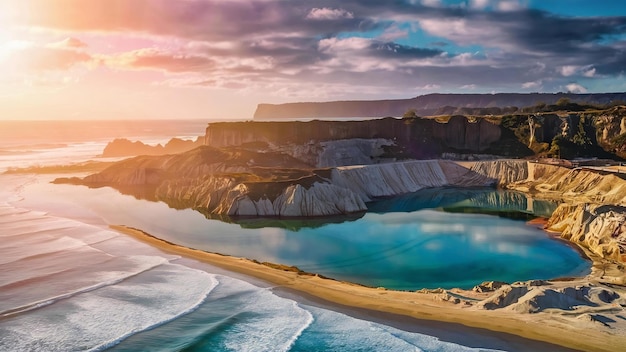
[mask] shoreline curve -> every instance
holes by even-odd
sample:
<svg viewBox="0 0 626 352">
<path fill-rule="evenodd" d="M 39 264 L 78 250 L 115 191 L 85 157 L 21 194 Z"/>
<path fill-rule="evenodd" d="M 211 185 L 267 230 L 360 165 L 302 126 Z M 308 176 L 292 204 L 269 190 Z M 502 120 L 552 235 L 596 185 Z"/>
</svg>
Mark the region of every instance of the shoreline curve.
<svg viewBox="0 0 626 352">
<path fill-rule="evenodd" d="M 122 225 L 110 225 L 111 229 L 134 238 L 166 252 L 173 253 L 230 271 L 252 277 L 276 285 L 278 290 L 324 304 L 328 307 L 360 311 L 365 317 L 396 315 L 394 316 L 423 321 L 454 324 L 472 329 L 483 329 L 498 334 L 505 334 L 540 343 L 560 346 L 563 350 L 614 351 L 616 346 L 626 346 L 626 336 L 612 336 L 600 331 L 576 328 L 557 322 L 552 322 L 550 313 L 521 314 L 510 311 L 478 310 L 442 299 L 439 290 L 397 291 L 381 288 L 375 288 L 328 278 L 316 274 L 303 272 L 297 268 L 279 264 L 268 263 L 185 247 L 162 239 L 138 229 Z"/>
</svg>

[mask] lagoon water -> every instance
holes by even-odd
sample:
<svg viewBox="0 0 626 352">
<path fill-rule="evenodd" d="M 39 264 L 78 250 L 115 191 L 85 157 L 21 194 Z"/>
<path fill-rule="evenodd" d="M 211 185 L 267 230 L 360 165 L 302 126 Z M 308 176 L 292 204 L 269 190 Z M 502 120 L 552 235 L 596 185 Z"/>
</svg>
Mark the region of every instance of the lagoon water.
<svg viewBox="0 0 626 352">
<path fill-rule="evenodd" d="M 526 225 L 524 221 L 482 214 L 444 212 L 425 201 L 426 208 L 398 212 L 391 203 L 391 212 L 377 213 L 371 212 L 356 220 L 292 229 L 278 227 L 244 228 L 238 224 L 206 219 L 202 214 L 192 210 L 175 210 L 162 203 L 151 202 L 120 194 L 111 188 L 90 189 L 84 186 L 58 185 L 38 183 L 27 186 L 23 192 L 26 199 L 37 199 L 40 208 L 54 215 L 69 216 L 88 208 L 94 217 L 91 221 L 107 224 L 119 224 L 141 229 L 157 237 L 192 248 L 253 259 L 296 266 L 305 271 L 317 273 L 333 278 L 371 286 L 405 290 L 417 290 L 423 288 L 470 288 L 484 281 L 495 280 L 509 282 L 581 275 L 587 270 L 588 265 L 573 248 L 548 236 L 545 231 Z M 456 204 L 481 206 L 479 199 L 500 195 L 505 199 L 514 198 L 517 193 L 481 189 L 463 192 L 468 199 L 447 205 L 446 209 L 453 210 Z M 50 195 L 44 205 L 38 194 Z M 279 224 L 297 226 L 297 222 Z M 37 206 L 26 201 L 25 207 Z"/>
<path fill-rule="evenodd" d="M 156 236 L 188 247 L 297 266 L 304 270 L 368 285 L 411 290 L 426 287 L 470 287 L 484 280 L 510 281 L 578 275 L 588 270 L 589 264 L 572 248 L 521 221 L 490 215 L 466 213 L 467 209 L 493 210 L 507 203 L 517 210 L 550 209 L 551 205 L 533 202 L 514 194 L 482 190 L 447 190 L 372 204 L 373 211 L 356 220 L 306 227 L 304 223 L 290 222 L 258 228 L 258 222 L 227 223 L 207 219 L 197 211 L 172 209 L 165 205 L 120 194 L 109 188 L 92 189 L 47 183 L 55 176 L 0 175 L 0 350 L 23 351 L 115 350 L 188 351 L 463 351 L 479 350 L 414 332 L 408 332 L 277 295 L 271 287 L 171 255 L 109 230 L 108 224 L 122 224 L 142 229 Z M 15 146 L 5 146 L 0 165 L 22 166 L 71 160 L 79 161 L 94 157 L 103 148 L 105 141 L 75 140 L 70 143 L 59 139 L 35 140 L 40 148 L 22 148 L 25 158 L 16 158 Z M 168 136 L 161 131 L 148 135 L 154 141 Z M 187 135 L 185 131 L 165 130 L 172 135 Z M 72 148 L 78 145 L 82 153 L 72 155 Z M 51 156 L 38 159 L 35 154 Z"/>
</svg>

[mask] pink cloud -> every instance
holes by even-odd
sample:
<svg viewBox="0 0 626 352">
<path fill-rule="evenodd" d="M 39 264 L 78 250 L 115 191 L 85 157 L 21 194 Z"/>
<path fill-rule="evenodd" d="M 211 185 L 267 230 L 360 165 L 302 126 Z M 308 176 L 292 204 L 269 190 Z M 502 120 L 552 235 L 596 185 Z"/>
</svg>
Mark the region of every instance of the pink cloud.
<svg viewBox="0 0 626 352">
<path fill-rule="evenodd" d="M 310 11 L 306 17 L 307 19 L 318 20 L 336 20 L 346 18 L 350 19 L 354 18 L 354 14 L 343 9 L 333 9 L 325 7 L 323 8 L 314 8 Z"/>
<path fill-rule="evenodd" d="M 176 73 L 187 72 L 201 72 L 210 70 L 216 67 L 215 61 L 209 57 L 196 55 L 188 55 L 171 53 L 154 49 L 141 49 L 116 55 L 101 57 L 102 61 L 107 65 L 114 68 L 139 69 L 148 69 L 159 70 Z"/>
<path fill-rule="evenodd" d="M 52 43 L 47 45 L 47 47 L 63 49 L 77 49 L 86 48 L 88 45 L 80 40 L 72 37 L 69 37 L 59 42 Z"/>
</svg>

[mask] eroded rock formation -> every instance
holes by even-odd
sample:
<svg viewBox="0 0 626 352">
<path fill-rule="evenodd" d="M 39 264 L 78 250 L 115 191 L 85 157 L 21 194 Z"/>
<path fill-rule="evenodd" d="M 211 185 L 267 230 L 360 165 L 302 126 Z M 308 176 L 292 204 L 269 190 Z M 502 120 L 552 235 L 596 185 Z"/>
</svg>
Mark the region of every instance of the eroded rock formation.
<svg viewBox="0 0 626 352">
<path fill-rule="evenodd" d="M 339 148 L 356 148 L 361 149 L 360 153 L 366 152 L 364 140 L 370 140 L 372 145 L 383 140 L 385 145 L 394 144 L 406 151 L 408 157 L 422 159 L 440 157 L 444 151 L 461 151 L 467 153 L 475 153 L 487 150 L 500 140 L 502 132 L 500 126 L 484 119 L 471 121 L 462 116 L 456 116 L 445 122 L 440 122 L 430 119 L 415 118 L 409 119 L 398 119 L 390 118 L 362 121 L 324 121 L 296 122 L 248 122 L 212 123 L 206 128 L 205 145 L 214 147 L 251 146 L 286 152 L 291 148 L 296 150 L 313 144 L 320 150 L 310 150 L 315 153 L 330 152 Z M 368 148 L 376 151 L 379 148 Z M 334 163 L 340 159 L 334 158 Z"/>
<path fill-rule="evenodd" d="M 176 208 L 193 208 L 208 213 L 235 217 L 250 216 L 308 217 L 347 214 L 368 210 L 365 203 L 377 197 L 394 196 L 414 192 L 424 188 L 448 186 L 485 186 L 493 184 L 492 179 L 477 174 L 450 161 L 415 161 L 322 169 L 312 169 L 298 160 L 284 154 L 272 153 L 258 153 L 240 149 L 220 149 L 208 147 L 202 147 L 186 153 L 156 157 L 147 156 L 137 157 L 120 162 L 100 172 L 72 182 L 96 186 L 109 185 L 131 194 L 133 187 L 153 195 L 147 198 L 162 200 Z"/>
<path fill-rule="evenodd" d="M 555 283 L 544 281 L 517 282 L 510 285 L 503 285 L 490 296 L 477 304 L 477 308 L 491 310 L 504 309 L 520 313 L 535 313 L 552 310 L 565 311 L 584 311 L 594 307 L 606 306 L 607 304 L 620 305 L 626 304 L 626 299 L 613 289 L 601 287 L 588 283 L 573 287 L 566 283 Z"/>
<path fill-rule="evenodd" d="M 557 208 L 547 224 L 547 228 L 560 233 L 562 238 L 581 245 L 589 249 L 599 256 L 617 261 L 626 261 L 626 207 L 582 203 L 574 205 L 562 204 Z"/>
</svg>

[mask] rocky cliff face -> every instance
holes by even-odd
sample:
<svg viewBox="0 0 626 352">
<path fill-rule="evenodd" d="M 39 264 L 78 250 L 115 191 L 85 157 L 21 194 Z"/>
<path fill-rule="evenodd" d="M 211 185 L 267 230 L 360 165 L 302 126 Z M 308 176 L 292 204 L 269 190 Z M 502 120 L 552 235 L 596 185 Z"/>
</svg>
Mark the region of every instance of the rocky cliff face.
<svg viewBox="0 0 626 352">
<path fill-rule="evenodd" d="M 262 216 L 303 217 L 339 215 L 367 211 L 365 203 L 376 197 L 384 197 L 395 196 L 431 187 L 454 186 L 478 187 L 493 184 L 493 180 L 487 177 L 482 177 L 451 162 L 443 161 L 415 161 L 410 162 L 352 167 L 342 167 L 319 171 L 308 176 L 281 181 L 265 182 L 238 179 L 232 176 L 224 175 L 207 176 L 200 178 L 177 178 L 163 181 L 156 190 L 156 197 L 176 207 L 188 207 L 198 209 L 208 213 L 232 216 Z"/>
<path fill-rule="evenodd" d="M 432 94 L 420 96 L 411 99 L 368 101 L 342 101 L 313 103 L 259 104 L 254 115 L 254 120 L 290 118 L 353 117 L 366 117 L 401 116 L 410 109 L 415 110 L 419 115 L 426 116 L 436 113 L 440 109 L 451 106 L 456 107 L 474 108 L 505 107 L 515 106 L 520 108 L 534 105 L 540 102 L 548 104 L 554 104 L 560 99 L 565 98 L 573 102 L 601 105 L 616 101 L 626 101 L 626 93 L 580 94 L 561 93 L 557 94 L 541 94 L 537 93 L 525 94 Z"/>
<path fill-rule="evenodd" d="M 363 201 L 353 193 L 347 190 L 328 183 L 321 179 L 315 179 L 311 185 L 307 187 L 302 180 L 293 180 L 289 182 L 279 182 L 272 185 L 273 192 L 258 192 L 265 185 L 253 182 L 239 182 L 235 178 L 218 176 L 199 179 L 169 180 L 161 184 L 156 191 L 157 198 L 181 208 L 192 208 L 200 210 L 205 213 L 238 217 L 307 217 L 326 216 L 362 212 L 367 209 Z"/>
<path fill-rule="evenodd" d="M 363 121 L 257 122 L 225 123 L 212 123 L 207 127 L 204 140 L 205 145 L 216 147 L 240 146 L 265 149 L 273 151 L 278 150 L 299 158 L 306 154 L 315 154 L 308 162 L 313 166 L 335 166 L 348 165 L 349 159 L 343 164 L 320 163 L 318 156 L 326 151 L 343 143 L 343 147 L 360 140 L 362 145 L 349 147 L 354 155 L 363 155 L 367 158 L 366 146 L 365 141 L 373 145 L 374 141 L 384 140 L 387 145 L 391 143 L 395 147 L 386 149 L 386 159 L 397 158 L 427 159 L 440 158 L 444 155 L 456 155 L 460 158 L 478 154 L 516 158 L 520 158 L 536 154 L 543 157 L 547 156 L 570 159 L 581 157 L 595 157 L 613 159 L 626 156 L 626 107 L 616 107 L 608 110 L 583 112 L 522 113 L 497 117 L 470 117 L 457 115 L 432 119 L 418 117 L 401 119 L 389 118 Z M 381 153 L 368 155 L 374 159 Z M 337 163 L 339 157 L 332 160 Z"/>
<path fill-rule="evenodd" d="M 561 204 L 554 213 L 547 224 L 548 229 L 561 233 L 561 237 L 584 246 L 599 256 L 617 261 L 626 261 L 626 207 L 594 204 Z"/>
<path fill-rule="evenodd" d="M 395 146 L 395 142 L 391 140 L 379 138 L 371 139 L 365 139 L 357 138 L 353 139 L 334 140 L 319 142 L 315 142 L 311 141 L 305 144 L 290 144 L 271 147 L 273 148 L 265 147 L 269 150 L 286 154 L 291 156 L 306 163 L 312 167 L 321 168 L 354 165 L 364 165 L 390 161 L 395 161 L 395 157 L 387 154 L 386 149 Z"/>
<path fill-rule="evenodd" d="M 414 161 L 382 164 L 378 165 L 340 167 L 333 169 L 331 175 L 331 182 L 336 185 L 351 190 L 366 202 L 378 197 L 390 197 L 415 192 L 422 189 L 449 186 L 458 186 L 473 187 L 488 186 L 493 184 L 493 180 L 488 177 L 482 177 L 452 162 L 446 161 L 426 160 L 428 161 Z"/>
<path fill-rule="evenodd" d="M 528 162 L 521 160 L 501 160 L 503 161 L 498 161 L 476 162 L 471 168 L 471 170 L 477 173 L 491 178 L 497 180 L 499 185 L 504 185 L 525 180 L 529 178 L 528 168 Z"/>
<path fill-rule="evenodd" d="M 216 147 L 245 146 L 247 145 L 277 148 L 285 152 L 286 148 L 302 148 L 313 143 L 323 151 L 331 147 L 337 149 L 339 145 L 330 146 L 331 142 L 344 143 L 347 148 L 347 142 L 337 142 L 341 140 L 389 140 L 406 152 L 407 156 L 420 159 L 439 157 L 443 152 L 452 150 L 472 153 L 483 152 L 501 140 L 501 127 L 484 119 L 471 121 L 464 117 L 452 117 L 447 123 L 440 123 L 431 119 L 395 119 L 391 118 L 362 121 L 322 121 L 300 122 L 251 122 L 229 123 L 212 123 L 206 128 L 205 145 Z"/>
</svg>

